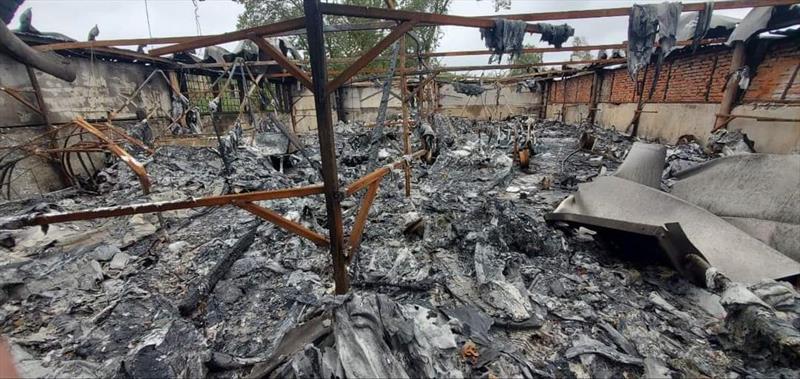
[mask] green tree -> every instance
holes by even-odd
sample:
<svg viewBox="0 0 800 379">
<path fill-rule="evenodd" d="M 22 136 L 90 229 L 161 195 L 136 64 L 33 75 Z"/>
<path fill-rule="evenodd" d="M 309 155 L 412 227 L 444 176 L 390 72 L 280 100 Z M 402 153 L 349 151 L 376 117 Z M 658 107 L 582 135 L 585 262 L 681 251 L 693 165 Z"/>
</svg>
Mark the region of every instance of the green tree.
<svg viewBox="0 0 800 379">
<path fill-rule="evenodd" d="M 303 0 L 233 0 L 244 5 L 245 9 L 238 19 L 237 27 L 241 29 L 272 23 L 279 21 L 303 16 Z M 327 54 L 331 58 L 356 58 L 361 53 L 371 48 L 390 31 L 377 29 L 376 31 L 359 31 L 328 33 L 325 34 Z M 451 0 L 399 0 L 397 9 L 410 10 L 431 13 L 446 13 Z M 439 27 L 419 27 L 413 31 L 420 41 L 422 51 L 431 51 L 437 46 L 440 35 Z M 337 25 L 354 24 L 370 22 L 375 20 L 336 16 L 325 16 L 325 25 Z M 344 4 L 381 8 L 385 6 L 384 0 L 342 0 Z M 291 37 L 291 42 L 301 50 L 307 50 L 307 43 L 304 36 Z M 408 54 L 416 53 L 416 43 L 410 38 L 406 44 Z M 385 60 L 377 60 L 370 66 L 379 67 L 388 65 Z M 409 56 L 407 66 L 414 65 L 413 56 Z M 384 57 L 389 55 L 391 49 L 385 49 Z M 333 63 L 332 66 L 338 66 L 342 64 Z"/>
<path fill-rule="evenodd" d="M 592 55 L 590 51 L 573 51 L 570 56 L 570 61 L 592 60 L 593 59 Z M 585 37 L 581 36 L 575 36 L 572 40 L 572 46 L 587 46 L 589 45 Z"/>
<path fill-rule="evenodd" d="M 539 63 L 543 62 L 543 57 L 542 53 L 524 53 L 513 60 L 512 64 L 530 64 Z M 526 73 L 533 72 L 534 67 L 525 68 L 511 69 L 510 74 L 511 76 L 524 74 Z M 530 45 L 526 44 L 523 48 L 532 48 L 536 46 Z"/>
</svg>

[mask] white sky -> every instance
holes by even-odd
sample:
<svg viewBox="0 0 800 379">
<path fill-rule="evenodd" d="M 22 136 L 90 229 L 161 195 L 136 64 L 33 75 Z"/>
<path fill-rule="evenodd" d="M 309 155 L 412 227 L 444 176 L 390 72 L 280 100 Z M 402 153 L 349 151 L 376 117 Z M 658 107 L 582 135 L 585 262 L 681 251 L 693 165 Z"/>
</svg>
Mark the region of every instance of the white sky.
<svg viewBox="0 0 800 379">
<path fill-rule="evenodd" d="M 145 8 L 145 0 L 28 0 L 23 3 L 11 25 L 12 29 L 17 27 L 19 14 L 28 7 L 33 8 L 33 24 L 39 31 L 58 32 L 79 40 L 86 40 L 88 32 L 96 23 L 100 30 L 99 39 L 139 38 L 148 36 Z M 147 0 L 153 37 L 197 35 L 194 8 L 191 0 Z M 585 36 L 589 44 L 619 43 L 627 39 L 627 17 L 549 21 L 554 24 L 569 23 L 575 30 L 575 36 Z M 202 34 L 217 34 L 235 30 L 237 17 L 244 9 L 241 5 L 229 0 L 206 0 L 199 3 L 199 18 Z M 628 0 L 511 0 L 512 8 L 498 13 L 529 13 L 631 6 L 635 1 Z M 438 50 L 443 51 L 486 49 L 478 29 L 447 26 L 442 28 L 443 34 Z M 476 16 L 495 14 L 492 0 L 453 0 L 449 14 L 453 15 Z M 488 63 L 488 56 L 445 57 L 442 62 L 447 65 L 480 65 Z M 544 62 L 568 60 L 569 53 L 545 53 Z M 714 13 L 743 18 L 750 9 L 716 11 Z M 524 42 L 544 47 L 548 45 L 539 42 L 539 34 L 528 34 Z M 641 0 L 636 3 L 659 2 L 651 0 Z"/>
</svg>

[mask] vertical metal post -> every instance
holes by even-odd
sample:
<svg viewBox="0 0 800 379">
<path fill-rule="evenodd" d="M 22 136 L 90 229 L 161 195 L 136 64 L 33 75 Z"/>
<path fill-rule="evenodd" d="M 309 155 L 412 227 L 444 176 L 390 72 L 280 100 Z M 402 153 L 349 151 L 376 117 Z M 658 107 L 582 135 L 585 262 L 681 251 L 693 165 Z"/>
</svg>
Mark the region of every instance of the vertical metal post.
<svg viewBox="0 0 800 379">
<path fill-rule="evenodd" d="M 400 64 L 399 68 L 401 76 L 400 77 L 402 111 L 403 144 L 404 154 L 411 155 L 411 150 L 409 138 L 409 121 L 408 101 L 410 100 L 407 92 L 407 82 L 405 66 L 406 60 L 406 50 L 405 35 L 403 35 L 400 40 Z M 411 197 L 411 173 L 409 163 L 405 162 L 403 168 L 404 168 L 405 184 L 405 197 Z"/>
<path fill-rule="evenodd" d="M 595 122 L 598 100 L 602 78 L 600 74 L 601 70 L 595 70 L 593 75 L 593 79 L 590 94 L 590 107 L 588 115 L 588 123 L 593 125 Z"/>
<path fill-rule="evenodd" d="M 729 118 L 726 116 L 718 116 L 721 115 L 730 115 L 734 105 L 738 92 L 738 81 L 734 79 L 734 75 L 732 75 L 744 65 L 745 59 L 745 46 L 743 41 L 735 41 L 733 49 L 731 62 L 728 79 L 725 88 L 719 110 L 718 114 L 716 117 L 713 131 L 727 124 Z"/>
<path fill-rule="evenodd" d="M 332 258 L 336 294 L 343 294 L 349 291 L 349 280 L 345 264 L 343 228 L 337 167 L 330 95 L 326 93 L 327 77 L 326 72 L 327 68 L 323 30 L 323 18 L 319 8 L 320 4 L 319 0 L 304 0 L 304 7 L 314 95 L 317 125 L 323 176 L 330 241 L 330 251 Z"/>
<path fill-rule="evenodd" d="M 50 121 L 48 113 L 48 109 L 44 100 L 38 80 L 32 67 L 26 65 L 26 69 L 29 77 L 29 80 L 34 91 L 39 111 L 43 121 L 48 130 L 52 132 L 55 128 Z M 50 164 L 58 173 L 58 174 L 63 186 L 69 186 L 73 185 L 71 178 L 67 173 L 64 167 L 61 163 L 56 153 L 50 153 Z M 57 141 L 58 137 L 56 133 L 51 133 L 50 136 L 49 145 L 51 149 L 55 149 L 59 147 Z"/>
</svg>

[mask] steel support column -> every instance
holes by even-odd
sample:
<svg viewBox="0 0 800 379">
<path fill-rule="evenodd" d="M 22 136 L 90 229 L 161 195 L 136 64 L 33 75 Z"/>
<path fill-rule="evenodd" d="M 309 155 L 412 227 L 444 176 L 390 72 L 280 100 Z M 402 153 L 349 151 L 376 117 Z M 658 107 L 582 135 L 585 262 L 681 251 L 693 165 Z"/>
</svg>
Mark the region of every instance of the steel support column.
<svg viewBox="0 0 800 379">
<path fill-rule="evenodd" d="M 349 291 L 349 280 L 346 268 L 346 258 L 344 254 L 344 239 L 338 177 L 332 116 L 332 109 L 329 94 L 326 90 L 327 80 L 327 70 L 325 46 L 323 31 L 323 21 L 319 0 L 304 0 L 305 19 L 310 59 L 318 135 L 319 140 L 329 233 L 330 245 L 330 251 L 332 258 L 336 294 L 343 294 Z"/>
</svg>

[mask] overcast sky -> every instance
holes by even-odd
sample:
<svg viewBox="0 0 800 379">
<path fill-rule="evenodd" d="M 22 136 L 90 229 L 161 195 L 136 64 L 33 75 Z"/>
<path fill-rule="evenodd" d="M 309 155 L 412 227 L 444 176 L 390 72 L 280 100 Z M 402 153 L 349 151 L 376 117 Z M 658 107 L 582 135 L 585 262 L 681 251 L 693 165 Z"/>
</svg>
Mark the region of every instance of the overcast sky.
<svg viewBox="0 0 800 379">
<path fill-rule="evenodd" d="M 101 31 L 98 39 L 111 39 L 148 37 L 148 30 L 145 3 L 149 9 L 150 27 L 153 37 L 197 35 L 194 6 L 190 0 L 28 0 L 23 3 L 11 24 L 13 28 L 17 27 L 19 14 L 27 7 L 33 8 L 33 25 L 41 31 L 58 32 L 79 40 L 86 40 L 88 32 L 96 23 Z M 585 37 L 590 44 L 619 43 L 627 39 L 627 17 L 611 17 L 605 18 L 550 21 L 555 24 L 566 22 L 575 28 L 575 35 Z M 206 0 L 198 3 L 199 24 L 203 34 L 217 34 L 235 30 L 237 17 L 243 10 L 242 6 L 230 0 Z M 498 13 L 527 13 L 631 6 L 635 1 L 621 0 L 511 0 L 512 8 Z M 442 28 L 443 34 L 438 50 L 442 51 L 486 49 L 478 29 L 447 26 Z M 492 0 L 453 0 L 449 14 L 453 15 L 476 16 L 495 14 Z M 488 63 L 488 56 L 464 56 L 460 57 L 447 57 L 442 61 L 447 65 L 479 65 Z M 744 17 L 750 9 L 719 10 L 714 13 L 740 18 Z M 547 61 L 568 60 L 570 53 L 547 53 L 543 59 Z M 536 33 L 525 37 L 525 42 L 543 46 Z M 636 3 L 658 2 L 643 0 Z"/>
</svg>

